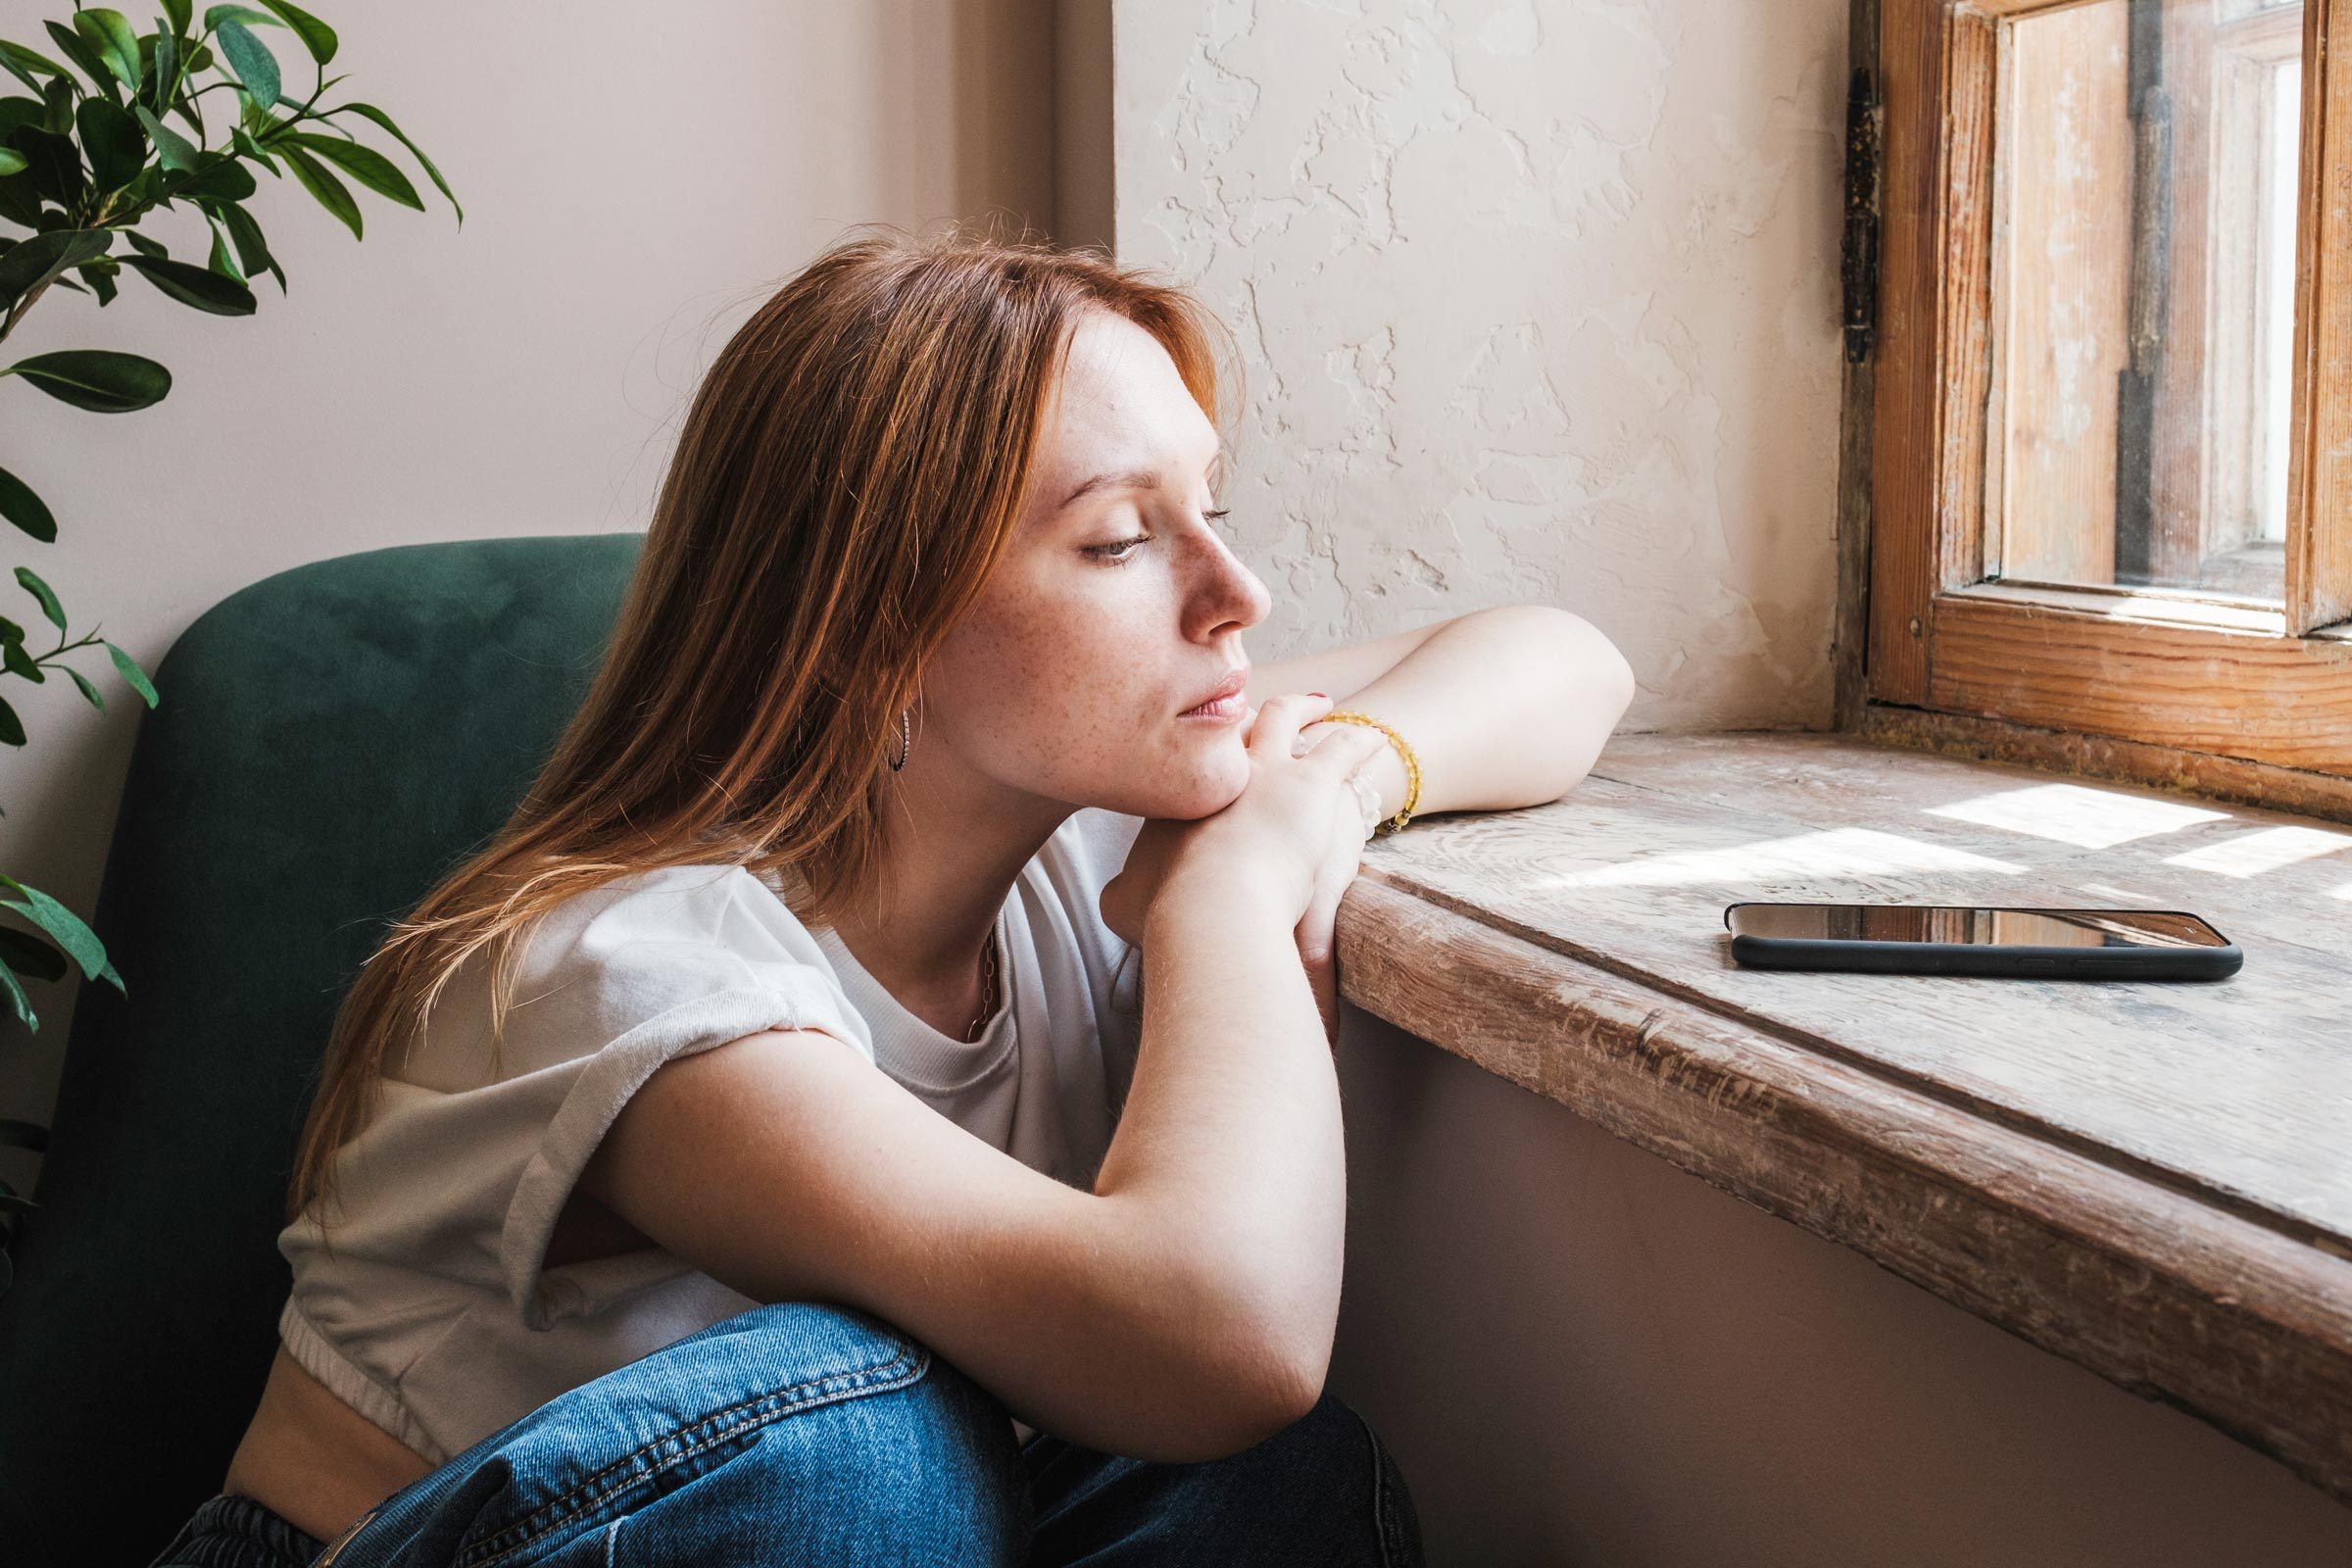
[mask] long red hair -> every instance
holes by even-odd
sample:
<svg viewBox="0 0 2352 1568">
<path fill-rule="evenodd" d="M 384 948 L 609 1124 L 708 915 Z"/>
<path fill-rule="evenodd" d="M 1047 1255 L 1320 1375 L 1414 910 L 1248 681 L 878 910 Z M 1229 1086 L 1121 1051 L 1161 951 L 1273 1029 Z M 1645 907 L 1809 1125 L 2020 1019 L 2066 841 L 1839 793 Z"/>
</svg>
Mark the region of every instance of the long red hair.
<svg viewBox="0 0 2352 1568">
<path fill-rule="evenodd" d="M 510 821 L 390 927 L 340 1003 L 289 1181 L 287 1218 L 335 1200 L 333 1155 L 365 1127 L 393 1047 L 417 1039 L 446 981 L 492 943 L 493 1063 L 514 978 L 518 932 L 561 902 L 627 873 L 676 864 L 734 863 L 779 879 L 796 913 L 810 926 L 830 925 L 876 865 L 900 710 L 913 699 L 925 662 L 978 594 L 1019 514 L 1042 416 L 1083 311 L 1111 310 L 1153 334 L 1213 424 L 1218 420 L 1218 323 L 1183 290 L 1099 253 L 947 229 L 928 238 L 863 224 L 786 281 L 726 343 L 694 395 L 598 675 Z"/>
</svg>

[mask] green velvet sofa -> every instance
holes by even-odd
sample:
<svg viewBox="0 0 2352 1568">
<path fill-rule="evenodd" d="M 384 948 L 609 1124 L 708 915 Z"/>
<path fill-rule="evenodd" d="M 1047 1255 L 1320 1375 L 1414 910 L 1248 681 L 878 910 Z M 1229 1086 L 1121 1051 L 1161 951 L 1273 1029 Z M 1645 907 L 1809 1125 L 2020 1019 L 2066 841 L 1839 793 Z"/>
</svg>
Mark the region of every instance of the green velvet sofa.
<svg viewBox="0 0 2352 1568">
<path fill-rule="evenodd" d="M 378 549 L 294 567 L 233 593 L 192 623 L 156 667 L 161 706 L 144 710 L 93 919 L 128 991 L 84 983 L 73 1020 L 49 1146 L 15 1246 L 16 1284 L 0 1300 L 0 1562 L 19 1568 L 148 1565 L 221 1478 L 266 1379 L 290 1270 L 274 1249 L 293 1148 L 336 1002 L 386 925 L 507 818 L 594 673 L 644 536 L 621 533 L 472 540 Z"/>
</svg>

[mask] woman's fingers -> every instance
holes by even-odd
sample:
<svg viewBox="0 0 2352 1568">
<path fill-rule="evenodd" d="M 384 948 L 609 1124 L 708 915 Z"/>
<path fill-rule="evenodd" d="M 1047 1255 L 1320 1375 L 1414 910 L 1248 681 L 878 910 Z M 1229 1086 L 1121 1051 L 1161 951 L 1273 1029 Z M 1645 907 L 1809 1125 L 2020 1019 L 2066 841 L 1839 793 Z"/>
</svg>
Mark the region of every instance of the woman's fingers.
<svg viewBox="0 0 2352 1568">
<path fill-rule="evenodd" d="M 1300 956 L 1324 1023 L 1328 1043 L 1336 1050 L 1338 1022 L 1338 992 L 1336 947 L 1336 910 L 1358 871 L 1363 838 L 1360 815 L 1351 792 L 1337 798 L 1330 834 L 1313 895 L 1295 932 Z"/>
<path fill-rule="evenodd" d="M 1310 694 L 1279 694 L 1271 697 L 1250 715 L 1245 745 L 1250 752 L 1271 752 L 1275 755 L 1298 755 L 1298 738 L 1299 730 L 1318 719 L 1333 707 L 1332 699 Z"/>
</svg>

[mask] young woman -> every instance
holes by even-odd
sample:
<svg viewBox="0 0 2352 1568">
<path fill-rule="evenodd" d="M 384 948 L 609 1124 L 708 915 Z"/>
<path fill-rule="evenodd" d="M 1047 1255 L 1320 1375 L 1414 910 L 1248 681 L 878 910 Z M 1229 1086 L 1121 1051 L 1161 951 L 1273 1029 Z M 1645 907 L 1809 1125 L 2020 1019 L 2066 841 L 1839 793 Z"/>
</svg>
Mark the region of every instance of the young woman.
<svg viewBox="0 0 2352 1568">
<path fill-rule="evenodd" d="M 1242 645 L 1270 597 L 1221 539 L 1213 322 L 1187 295 L 1088 252 L 892 230 L 852 236 L 793 277 L 728 342 L 694 399 L 598 679 L 514 818 L 392 928 L 343 1000 L 297 1154 L 281 1247 L 295 1272 L 262 1403 L 224 1480 L 158 1563 L 358 1568 L 578 1563 L 1418 1563 L 1420 1539 L 1405 1482 L 1373 1429 L 1322 1390 L 1339 1300 L 1345 1213 L 1332 920 L 1374 825 L 1428 811 L 1540 804 L 1582 777 L 1632 691 L 1622 659 L 1583 620 L 1544 606 L 1512 606 L 1253 670 Z"/>
</svg>

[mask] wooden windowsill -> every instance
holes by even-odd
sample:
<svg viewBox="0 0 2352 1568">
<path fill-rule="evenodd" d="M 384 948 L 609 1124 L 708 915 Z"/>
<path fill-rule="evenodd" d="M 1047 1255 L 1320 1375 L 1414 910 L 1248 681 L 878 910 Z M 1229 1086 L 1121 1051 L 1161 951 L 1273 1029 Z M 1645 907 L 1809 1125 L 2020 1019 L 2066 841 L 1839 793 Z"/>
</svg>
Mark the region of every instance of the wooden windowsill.
<svg viewBox="0 0 2352 1568">
<path fill-rule="evenodd" d="M 1348 1000 L 1930 1290 L 2136 1393 L 2182 1407 L 2352 1501 L 2352 828 L 2158 790 L 1873 746 L 1847 736 L 1756 732 L 1616 738 L 1591 776 L 1562 800 L 1531 810 L 1434 816 L 1369 845 L 1337 929 Z M 2240 974 L 2225 982 L 2132 984 L 1754 971 L 1732 964 L 1721 910 L 1740 899 L 2186 908 L 2203 914 L 2246 952 Z"/>
</svg>

